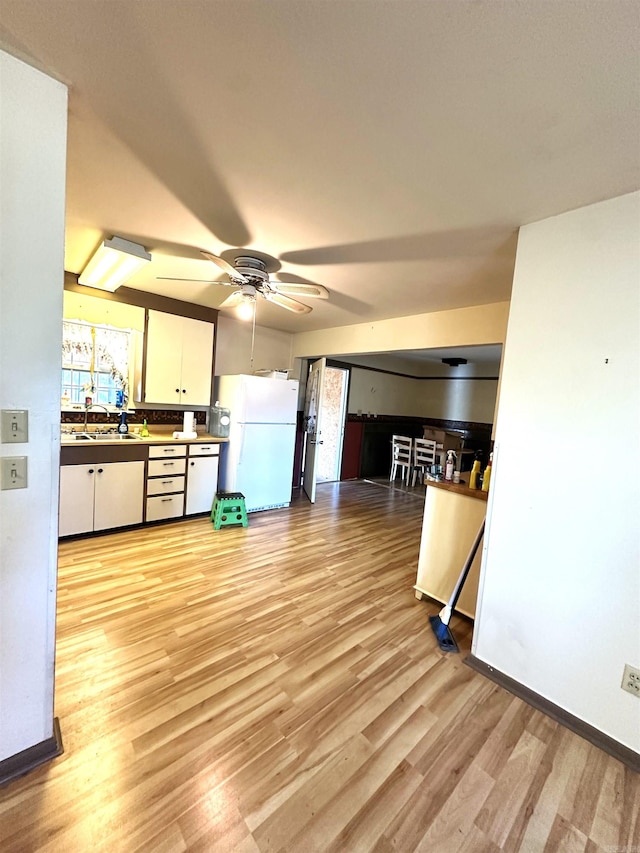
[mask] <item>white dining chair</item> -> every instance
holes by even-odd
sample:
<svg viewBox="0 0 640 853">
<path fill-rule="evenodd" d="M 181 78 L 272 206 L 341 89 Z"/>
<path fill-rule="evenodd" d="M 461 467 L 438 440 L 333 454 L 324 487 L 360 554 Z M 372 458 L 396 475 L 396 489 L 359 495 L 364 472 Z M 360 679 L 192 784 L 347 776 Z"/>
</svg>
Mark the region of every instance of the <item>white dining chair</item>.
<svg viewBox="0 0 640 853">
<path fill-rule="evenodd" d="M 417 477 L 420 476 L 420 482 L 424 483 L 425 475 L 425 471 L 433 465 L 437 463 L 438 453 L 435 441 L 426 439 L 415 438 L 413 444 L 411 467 L 412 483 L 412 487 L 415 487 Z"/>
<path fill-rule="evenodd" d="M 400 435 L 392 435 L 391 469 L 389 479 L 391 483 L 396 479 L 398 468 L 402 468 L 402 481 L 408 484 L 412 458 L 412 454 L 413 438 Z"/>
</svg>

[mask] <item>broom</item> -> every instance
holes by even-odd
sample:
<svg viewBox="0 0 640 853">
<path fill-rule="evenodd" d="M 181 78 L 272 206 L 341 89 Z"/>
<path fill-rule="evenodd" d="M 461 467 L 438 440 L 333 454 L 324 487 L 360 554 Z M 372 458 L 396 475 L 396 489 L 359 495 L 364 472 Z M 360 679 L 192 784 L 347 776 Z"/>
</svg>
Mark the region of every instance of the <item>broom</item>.
<svg viewBox="0 0 640 853">
<path fill-rule="evenodd" d="M 449 627 L 451 616 L 459 597 L 484 534 L 485 524 L 485 518 L 483 520 L 474 541 L 448 603 L 442 609 L 438 615 L 428 617 L 441 651 L 458 653 L 459 649 Z"/>
</svg>

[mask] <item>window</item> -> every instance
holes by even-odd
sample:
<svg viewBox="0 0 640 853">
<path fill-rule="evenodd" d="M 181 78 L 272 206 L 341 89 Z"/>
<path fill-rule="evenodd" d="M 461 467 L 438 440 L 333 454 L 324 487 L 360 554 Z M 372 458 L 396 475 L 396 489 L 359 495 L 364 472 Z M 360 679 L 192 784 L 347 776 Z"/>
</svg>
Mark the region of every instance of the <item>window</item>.
<svg viewBox="0 0 640 853">
<path fill-rule="evenodd" d="M 131 344 L 131 331 L 96 325 L 80 321 L 63 321 L 62 370 L 62 404 L 85 404 L 88 399 L 93 403 L 126 407 L 128 400 L 129 355 Z"/>
</svg>

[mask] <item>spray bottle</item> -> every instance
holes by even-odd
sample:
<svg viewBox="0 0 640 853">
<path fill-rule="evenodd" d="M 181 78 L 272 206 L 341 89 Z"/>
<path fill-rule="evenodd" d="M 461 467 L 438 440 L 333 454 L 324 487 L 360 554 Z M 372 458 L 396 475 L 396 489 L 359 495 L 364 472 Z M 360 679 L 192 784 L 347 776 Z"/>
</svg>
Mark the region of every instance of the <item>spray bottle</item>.
<svg viewBox="0 0 640 853">
<path fill-rule="evenodd" d="M 127 434 L 129 430 L 127 422 L 127 412 L 123 411 L 120 416 L 120 422 L 118 425 L 117 430 L 119 434 Z"/>
<path fill-rule="evenodd" d="M 455 466 L 455 452 L 451 449 L 447 451 L 447 457 L 445 465 L 445 481 L 452 481 L 453 477 L 453 473 Z"/>
<path fill-rule="evenodd" d="M 488 465 L 485 469 L 483 477 L 482 487 L 482 491 L 488 492 L 490 483 L 491 472 L 492 466 L 492 458 L 493 454 L 490 453 Z"/>
<path fill-rule="evenodd" d="M 476 454 L 470 474 L 469 483 L 469 489 L 478 489 L 479 487 L 478 481 L 480 473 L 481 467 L 480 457 Z"/>
</svg>

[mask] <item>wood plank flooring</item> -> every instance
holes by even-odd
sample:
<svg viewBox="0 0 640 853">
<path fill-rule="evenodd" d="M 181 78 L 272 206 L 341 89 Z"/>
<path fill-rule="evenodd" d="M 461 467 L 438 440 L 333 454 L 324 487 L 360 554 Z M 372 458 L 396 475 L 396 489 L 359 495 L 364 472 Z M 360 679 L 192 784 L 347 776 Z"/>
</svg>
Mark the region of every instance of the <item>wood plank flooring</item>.
<svg viewBox="0 0 640 853">
<path fill-rule="evenodd" d="M 249 528 L 214 529 L 206 518 L 60 544 L 56 698 L 66 754 L 0 790 L 0 849 L 3 853 L 111 851 L 274 853 L 398 853 L 517 853 L 638 853 L 640 849 L 640 778 L 610 757 L 462 664 L 470 643 L 470 624 L 456 617 L 451 624 L 463 654 L 442 655 L 427 624 L 438 605 L 417 601 L 413 595 L 423 504 L 417 494 L 370 483 L 320 484 L 315 507 L 298 498 L 290 509 L 250 515 Z"/>
</svg>

